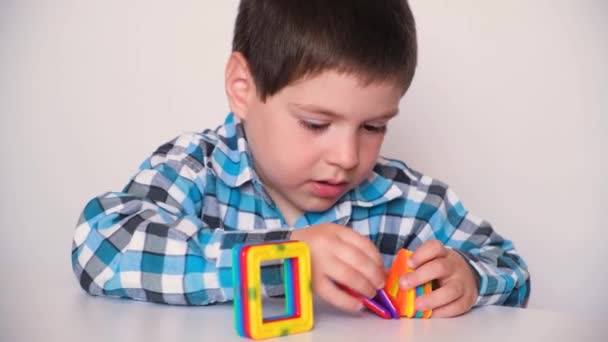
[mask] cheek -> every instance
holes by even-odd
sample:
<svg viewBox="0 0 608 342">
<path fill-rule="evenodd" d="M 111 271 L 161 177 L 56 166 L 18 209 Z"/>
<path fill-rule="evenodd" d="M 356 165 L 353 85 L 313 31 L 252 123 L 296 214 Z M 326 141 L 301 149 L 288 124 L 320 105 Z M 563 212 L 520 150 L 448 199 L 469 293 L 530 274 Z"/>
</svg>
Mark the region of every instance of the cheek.
<svg viewBox="0 0 608 342">
<path fill-rule="evenodd" d="M 288 127 L 284 126 L 274 132 L 268 132 L 265 137 L 260 137 L 265 140 L 264 158 L 265 164 L 265 168 L 268 174 L 272 174 L 283 180 L 296 179 L 306 175 L 306 170 L 310 170 L 318 158 L 319 150 L 317 145 L 306 135 L 298 131 L 297 127 Z"/>
<path fill-rule="evenodd" d="M 302 137 L 295 133 L 290 134 L 286 134 L 281 141 L 276 141 L 274 148 L 277 155 L 278 162 L 281 163 L 283 169 L 296 174 L 301 173 L 312 167 L 316 160 L 318 160 L 320 152 L 318 147 L 315 142 L 306 137 Z"/>
<path fill-rule="evenodd" d="M 370 172 L 373 168 L 376 163 L 380 150 L 383 140 L 383 136 L 372 136 L 374 137 L 362 138 L 361 142 L 359 154 L 360 160 L 361 172 L 365 174 Z"/>
</svg>

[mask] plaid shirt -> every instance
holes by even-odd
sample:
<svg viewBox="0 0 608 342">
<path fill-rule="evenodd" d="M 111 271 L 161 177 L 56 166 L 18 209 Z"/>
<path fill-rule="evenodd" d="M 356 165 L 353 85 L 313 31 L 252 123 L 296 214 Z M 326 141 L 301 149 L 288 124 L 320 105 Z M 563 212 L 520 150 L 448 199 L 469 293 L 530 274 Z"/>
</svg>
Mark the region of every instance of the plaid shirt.
<svg viewBox="0 0 608 342">
<path fill-rule="evenodd" d="M 496 304 L 522 306 L 527 302 L 530 286 L 527 266 L 514 248 L 513 244 L 496 233 L 489 224 L 468 212 L 455 195 L 445 184 L 416 172 L 401 162 L 380 158 L 372 173 L 365 181 L 342 197 L 328 211 L 305 213 L 292 228 L 288 226 L 256 176 L 242 126 L 237 117 L 230 114 L 223 125 L 214 130 L 182 135 L 158 148 L 141 166 L 139 171 L 122 191 L 106 193 L 91 200 L 86 206 L 76 227 L 72 248 L 72 265 L 81 287 L 91 294 L 112 296 L 172 304 L 203 305 L 232 299 L 231 249 L 235 244 L 288 239 L 292 230 L 320 223 L 331 222 L 349 227 L 373 241 L 381 254 L 386 268 L 390 267 L 395 254 L 402 248 L 414 250 L 427 240 L 436 239 L 460 253 L 477 273 L 479 282 L 479 294 L 476 305 Z M 283 294 L 282 268 L 279 263 L 262 267 L 263 290 L 267 296 Z"/>
</svg>

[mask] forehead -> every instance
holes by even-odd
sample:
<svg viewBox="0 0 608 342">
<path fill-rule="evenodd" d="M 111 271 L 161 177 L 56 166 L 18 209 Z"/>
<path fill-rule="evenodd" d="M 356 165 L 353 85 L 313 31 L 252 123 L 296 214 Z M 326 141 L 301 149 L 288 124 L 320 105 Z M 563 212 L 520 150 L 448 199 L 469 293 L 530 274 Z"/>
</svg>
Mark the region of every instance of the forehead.
<svg viewBox="0 0 608 342">
<path fill-rule="evenodd" d="M 369 82 L 360 76 L 349 73 L 341 73 L 333 70 L 322 72 L 316 75 L 304 78 L 289 85 L 276 94 L 287 105 L 297 105 L 309 108 L 314 107 L 324 108 L 335 113 L 348 114 L 356 114 L 366 116 L 384 114 L 396 110 L 402 95 L 402 88 L 392 81 L 379 82 Z"/>
<path fill-rule="evenodd" d="M 320 71 L 307 74 L 289 83 L 286 87 L 292 87 L 311 86 L 316 83 L 340 83 L 345 86 L 350 86 L 354 87 L 365 88 L 369 86 L 391 88 L 403 92 L 405 88 L 397 78 L 393 78 L 389 75 L 382 77 L 376 75 L 372 75 L 364 72 L 356 72 L 338 69 L 327 69 Z"/>
</svg>

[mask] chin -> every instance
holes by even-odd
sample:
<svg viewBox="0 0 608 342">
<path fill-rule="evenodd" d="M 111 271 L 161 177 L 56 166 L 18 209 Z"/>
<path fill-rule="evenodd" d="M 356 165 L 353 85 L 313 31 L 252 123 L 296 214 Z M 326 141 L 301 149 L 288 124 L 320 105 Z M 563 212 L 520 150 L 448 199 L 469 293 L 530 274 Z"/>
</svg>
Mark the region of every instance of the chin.
<svg viewBox="0 0 608 342">
<path fill-rule="evenodd" d="M 313 200 L 309 201 L 302 206 L 301 208 L 306 212 L 323 212 L 331 208 L 337 201 L 337 199 L 328 199 L 316 198 Z"/>
</svg>

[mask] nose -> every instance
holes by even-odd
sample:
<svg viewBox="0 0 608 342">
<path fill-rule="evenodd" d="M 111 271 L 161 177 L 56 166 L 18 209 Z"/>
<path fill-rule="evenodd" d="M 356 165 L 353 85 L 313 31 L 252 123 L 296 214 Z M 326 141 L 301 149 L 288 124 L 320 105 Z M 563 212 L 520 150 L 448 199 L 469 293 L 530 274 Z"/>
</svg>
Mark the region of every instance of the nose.
<svg viewBox="0 0 608 342">
<path fill-rule="evenodd" d="M 345 134 L 338 138 L 328 147 L 328 151 L 326 159 L 329 164 L 337 166 L 345 170 L 349 170 L 355 168 L 359 163 L 359 138 L 357 134 Z"/>
</svg>

